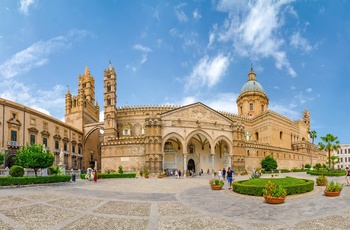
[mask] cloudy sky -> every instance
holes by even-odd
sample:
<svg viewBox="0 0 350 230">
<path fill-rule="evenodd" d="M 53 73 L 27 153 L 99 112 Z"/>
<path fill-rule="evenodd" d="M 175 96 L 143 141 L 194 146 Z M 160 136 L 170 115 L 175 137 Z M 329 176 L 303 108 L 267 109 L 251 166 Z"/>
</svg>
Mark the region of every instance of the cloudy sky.
<svg viewBox="0 0 350 230">
<path fill-rule="evenodd" d="M 226 0 L 163 1 L 119 0 L 110 1 L 60 0 L 45 1 L 39 0 L 1 0 L 0 8 L 0 97 L 26 105 L 62 120 L 64 116 L 64 98 L 68 87 L 73 95 L 77 95 L 77 80 L 87 64 L 96 81 L 96 98 L 103 109 L 103 70 L 107 68 L 110 60 L 118 74 L 117 106 L 152 105 L 169 104 L 180 105 L 201 102 L 217 110 L 237 113 L 236 100 L 241 88 L 247 80 L 247 75 L 252 65 L 259 81 L 270 99 L 269 109 L 295 120 L 300 119 L 303 109 L 308 108 L 311 114 L 311 129 L 316 130 L 319 136 L 325 136 L 328 132 L 338 136 L 341 143 L 350 143 L 350 120 L 347 115 L 350 103 L 349 77 L 350 67 L 350 1 L 307 0 L 303 1 L 281 0 L 242 1 Z"/>
</svg>

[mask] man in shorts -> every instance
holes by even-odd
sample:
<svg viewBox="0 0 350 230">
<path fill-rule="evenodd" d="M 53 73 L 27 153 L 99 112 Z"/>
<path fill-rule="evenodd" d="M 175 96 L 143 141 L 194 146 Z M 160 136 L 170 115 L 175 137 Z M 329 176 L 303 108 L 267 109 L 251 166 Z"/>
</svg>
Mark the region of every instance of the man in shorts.
<svg viewBox="0 0 350 230">
<path fill-rule="evenodd" d="M 227 171 L 227 177 L 229 188 L 230 191 L 232 184 L 232 179 L 233 177 L 232 172 L 230 166 Z"/>
</svg>

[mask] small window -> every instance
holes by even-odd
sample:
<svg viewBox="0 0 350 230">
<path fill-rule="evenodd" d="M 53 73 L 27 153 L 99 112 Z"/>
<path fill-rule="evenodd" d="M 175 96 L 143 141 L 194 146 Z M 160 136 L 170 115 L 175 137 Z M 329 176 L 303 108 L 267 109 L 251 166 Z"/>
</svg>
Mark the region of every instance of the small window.
<svg viewBox="0 0 350 230">
<path fill-rule="evenodd" d="M 17 141 L 17 131 L 13 130 L 11 130 L 11 141 Z"/>
<path fill-rule="evenodd" d="M 16 119 L 17 114 L 16 113 L 12 113 L 12 118 L 15 119 Z"/>
<path fill-rule="evenodd" d="M 57 139 L 55 142 L 55 149 L 59 149 L 59 141 Z"/>
<path fill-rule="evenodd" d="M 68 132 L 65 128 L 64 132 L 64 136 L 67 136 L 68 134 Z"/>
<path fill-rule="evenodd" d="M 131 135 L 131 128 L 129 124 L 125 124 L 123 128 L 123 135 Z"/>
<path fill-rule="evenodd" d="M 82 87 L 85 88 L 86 88 L 86 83 L 83 83 Z"/>
<path fill-rule="evenodd" d="M 68 143 L 64 142 L 64 151 L 67 151 L 67 144 Z"/>
<path fill-rule="evenodd" d="M 47 122 L 43 122 L 43 129 L 46 130 L 48 129 L 48 123 Z"/>
<path fill-rule="evenodd" d="M 72 148 L 72 152 L 75 153 L 75 145 L 73 145 Z"/>
<path fill-rule="evenodd" d="M 250 103 L 250 110 L 254 110 L 254 108 L 253 103 Z"/>
<path fill-rule="evenodd" d="M 261 111 L 264 112 L 264 105 L 261 105 Z"/>
<path fill-rule="evenodd" d="M 36 121 L 35 118 L 30 118 L 30 125 L 34 126 L 36 122 L 34 121 Z"/>
<path fill-rule="evenodd" d="M 107 88 L 107 92 L 110 92 L 111 90 L 111 86 L 108 82 Z"/>
<path fill-rule="evenodd" d="M 35 136 L 36 135 L 32 134 L 30 136 L 30 144 L 35 144 Z"/>
<path fill-rule="evenodd" d="M 281 130 L 280 134 L 280 138 L 282 141 L 283 137 L 283 132 Z"/>
<path fill-rule="evenodd" d="M 59 131 L 59 127 L 57 125 L 55 128 L 55 133 L 57 133 L 58 135 Z"/>
<path fill-rule="evenodd" d="M 46 137 L 44 137 L 43 140 L 43 146 L 44 144 L 46 148 L 48 144 L 47 145 L 47 141 L 48 141 Z"/>
</svg>

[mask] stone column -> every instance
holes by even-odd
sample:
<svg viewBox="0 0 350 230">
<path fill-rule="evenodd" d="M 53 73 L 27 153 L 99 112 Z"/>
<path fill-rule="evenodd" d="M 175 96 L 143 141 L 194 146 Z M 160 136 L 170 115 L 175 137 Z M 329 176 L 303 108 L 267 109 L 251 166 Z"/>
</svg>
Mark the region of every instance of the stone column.
<svg viewBox="0 0 350 230">
<path fill-rule="evenodd" d="M 186 178 L 186 174 L 185 176 L 187 169 L 187 153 L 184 153 L 184 169 L 183 174 L 184 178 Z"/>
<path fill-rule="evenodd" d="M 214 169 L 215 163 L 215 154 L 211 154 L 212 160 L 212 172 L 215 172 L 215 167 Z"/>
</svg>

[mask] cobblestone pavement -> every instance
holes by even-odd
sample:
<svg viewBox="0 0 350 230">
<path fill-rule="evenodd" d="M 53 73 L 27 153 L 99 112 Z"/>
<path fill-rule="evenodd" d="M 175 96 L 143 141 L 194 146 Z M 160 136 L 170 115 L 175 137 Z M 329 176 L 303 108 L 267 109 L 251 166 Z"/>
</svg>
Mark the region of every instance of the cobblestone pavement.
<svg viewBox="0 0 350 230">
<path fill-rule="evenodd" d="M 77 182 L 17 188 L 0 188 L 0 229 L 143 229 L 151 230 L 156 229 L 260 229 L 274 229 L 278 230 L 287 229 L 324 229 L 350 229 L 350 187 L 344 187 L 340 197 L 324 197 L 323 192 L 324 187 L 315 186 L 315 190 L 306 194 L 287 197 L 285 203 L 278 205 L 267 204 L 262 197 L 254 197 L 237 194 L 227 189 L 227 184 L 222 191 L 211 191 L 208 182 L 211 177 L 206 175 L 199 177 L 182 179 L 166 178 L 160 179 L 156 178 L 114 179 L 98 180 L 97 183 L 78 179 Z M 290 176 L 315 180 L 316 176 L 311 176 L 304 173 L 289 173 Z M 333 179 L 345 184 L 345 177 L 340 177 Z M 248 176 L 238 176 L 236 180 L 247 179 Z"/>
</svg>

